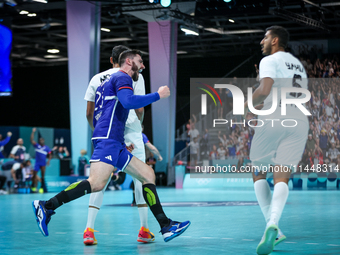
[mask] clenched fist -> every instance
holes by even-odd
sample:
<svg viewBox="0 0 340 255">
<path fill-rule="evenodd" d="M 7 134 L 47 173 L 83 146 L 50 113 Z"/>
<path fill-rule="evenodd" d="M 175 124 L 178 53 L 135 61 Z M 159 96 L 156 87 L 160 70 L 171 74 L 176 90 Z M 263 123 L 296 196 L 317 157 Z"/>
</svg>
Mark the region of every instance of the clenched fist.
<svg viewBox="0 0 340 255">
<path fill-rule="evenodd" d="M 168 87 L 166 86 L 162 86 L 158 89 L 158 93 L 161 99 L 164 98 L 166 98 L 170 96 L 170 91 Z"/>
</svg>

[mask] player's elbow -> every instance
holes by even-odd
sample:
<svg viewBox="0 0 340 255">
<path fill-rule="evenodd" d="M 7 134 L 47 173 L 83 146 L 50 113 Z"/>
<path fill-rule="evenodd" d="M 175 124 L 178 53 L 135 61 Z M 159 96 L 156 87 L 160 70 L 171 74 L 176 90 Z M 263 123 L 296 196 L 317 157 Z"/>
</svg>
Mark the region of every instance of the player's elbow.
<svg viewBox="0 0 340 255">
<path fill-rule="evenodd" d="M 126 109 L 130 109 L 128 110 L 132 109 L 136 109 L 135 108 L 133 104 L 130 100 L 122 100 L 121 102 L 122 106 Z"/>
</svg>

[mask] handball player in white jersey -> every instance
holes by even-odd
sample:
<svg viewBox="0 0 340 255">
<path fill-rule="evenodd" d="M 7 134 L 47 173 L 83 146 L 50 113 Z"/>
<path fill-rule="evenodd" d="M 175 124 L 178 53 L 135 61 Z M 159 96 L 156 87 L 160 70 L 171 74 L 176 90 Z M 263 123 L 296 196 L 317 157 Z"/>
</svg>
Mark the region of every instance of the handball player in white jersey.
<svg viewBox="0 0 340 255">
<path fill-rule="evenodd" d="M 258 127 L 255 128 L 255 133 L 250 150 L 250 156 L 253 166 L 260 167 L 264 165 L 273 167 L 274 189 L 272 196 L 266 177 L 266 173 L 264 167 L 253 173 L 254 187 L 257 199 L 267 224 L 263 237 L 257 248 L 257 254 L 270 254 L 273 250 L 275 246 L 286 238 L 278 227 L 279 221 L 289 194 L 288 183 L 291 172 L 295 170 L 294 166 L 297 166 L 302 156 L 307 139 L 309 126 L 307 116 L 294 104 L 287 104 L 286 108 L 287 114 L 281 116 L 281 88 L 302 88 L 307 90 L 307 76 L 303 66 L 299 60 L 289 53 L 285 52 L 284 50 L 289 40 L 289 34 L 287 30 L 279 26 L 273 26 L 266 29 L 265 35 L 260 44 L 262 48 L 262 52 L 265 57 L 261 60 L 259 69 L 260 87 L 252 94 L 253 106 L 257 106 L 263 103 L 263 110 L 267 110 L 271 108 L 273 103 L 273 91 L 276 87 L 278 96 L 277 108 L 271 115 L 263 115 L 258 117 Z M 308 96 L 303 93 L 286 93 L 286 99 L 302 99 Z M 297 122 L 287 121 L 284 126 L 293 126 L 297 123 L 296 127 L 285 127 L 280 123 L 285 119 L 292 119 Z M 246 114 L 248 111 L 248 101 L 245 105 Z"/>
<path fill-rule="evenodd" d="M 145 147 L 143 142 L 141 121 L 142 123 L 144 112 L 144 107 L 136 110 L 130 110 L 125 128 L 124 137 L 126 144 L 133 144 L 134 148 L 131 153 L 145 163 Z M 120 54 L 124 51 L 129 49 L 127 47 L 120 45 L 113 48 L 110 60 L 113 66 L 112 68 L 98 74 L 93 77 L 90 82 L 84 98 L 87 102 L 87 117 L 89 125 L 93 128 L 93 119 L 96 91 L 101 83 L 112 74 L 119 71 L 118 59 Z M 143 197 L 141 182 L 133 177 L 136 203 L 138 208 L 141 225 L 137 240 L 139 242 L 151 242 L 155 240 L 154 234 L 148 230 L 148 207 Z M 98 243 L 94 235 L 94 225 L 97 214 L 102 204 L 104 194 L 106 187 L 102 191 L 95 193 L 91 193 L 89 202 L 88 217 L 86 228 L 83 237 L 85 245 L 94 245 Z M 143 76 L 140 74 L 137 82 L 133 82 L 134 95 L 145 95 L 145 85 Z M 120 172 L 118 176 L 119 179 L 125 179 L 125 173 Z M 106 186 L 107 186 L 111 179 L 110 178 Z"/>
</svg>

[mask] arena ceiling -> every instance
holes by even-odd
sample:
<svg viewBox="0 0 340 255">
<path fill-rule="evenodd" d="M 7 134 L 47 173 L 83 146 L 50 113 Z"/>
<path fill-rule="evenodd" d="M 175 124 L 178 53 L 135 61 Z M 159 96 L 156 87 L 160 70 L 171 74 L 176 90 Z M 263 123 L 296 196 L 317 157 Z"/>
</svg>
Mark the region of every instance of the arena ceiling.
<svg viewBox="0 0 340 255">
<path fill-rule="evenodd" d="M 147 58 L 148 48 L 148 38 L 147 21 L 176 20 L 180 26 L 188 26 L 195 29 L 199 32 L 199 36 L 187 35 L 178 28 L 178 58 L 189 58 L 213 56 L 223 56 L 250 55 L 260 50 L 259 43 L 263 36 L 265 28 L 274 24 L 286 27 L 291 35 L 291 40 L 302 40 L 340 38 L 340 1 L 300 0 L 260 0 L 256 1 L 242 0 L 232 0 L 229 4 L 221 0 L 205 0 L 189 1 L 174 0 L 169 8 L 163 8 L 158 4 L 151 4 L 147 1 L 131 0 L 118 0 L 106 2 L 101 1 L 101 27 L 110 29 L 110 32 L 101 31 L 101 61 L 107 61 L 109 51 L 117 44 L 125 44 L 132 48 L 137 48 L 145 52 Z M 66 1 L 48 0 L 48 4 L 27 0 L 0 0 L 0 19 L 10 20 L 13 33 L 12 62 L 14 67 L 27 66 L 57 65 L 66 64 L 67 56 Z M 51 54 L 46 51 L 55 48 L 61 51 L 57 54 Z M 30 14 L 19 14 L 26 10 Z M 95 4 L 97 0 L 89 2 Z"/>
</svg>

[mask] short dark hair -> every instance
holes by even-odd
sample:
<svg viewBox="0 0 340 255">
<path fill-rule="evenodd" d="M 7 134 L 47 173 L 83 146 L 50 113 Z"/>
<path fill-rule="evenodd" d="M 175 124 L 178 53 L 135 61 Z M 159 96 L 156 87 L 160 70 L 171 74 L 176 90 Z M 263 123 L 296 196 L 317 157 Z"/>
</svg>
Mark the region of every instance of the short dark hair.
<svg viewBox="0 0 340 255">
<path fill-rule="evenodd" d="M 121 53 L 127 50 L 129 50 L 129 48 L 125 46 L 121 45 L 117 45 L 119 46 L 115 46 L 112 50 L 112 55 L 111 53 L 112 60 L 114 64 L 118 63 L 118 60 Z"/>
<path fill-rule="evenodd" d="M 140 55 L 142 58 L 142 54 L 141 51 L 137 50 L 127 50 L 123 52 L 122 52 L 119 57 L 118 64 L 119 62 L 119 66 L 122 66 L 127 58 L 132 58 L 136 56 L 136 55 Z"/>
<path fill-rule="evenodd" d="M 284 28 L 280 26 L 272 26 L 267 28 L 266 27 L 266 32 L 269 31 L 273 38 L 274 37 L 278 37 L 279 39 L 279 46 L 285 48 L 286 48 L 289 40 L 289 32 Z"/>
</svg>

